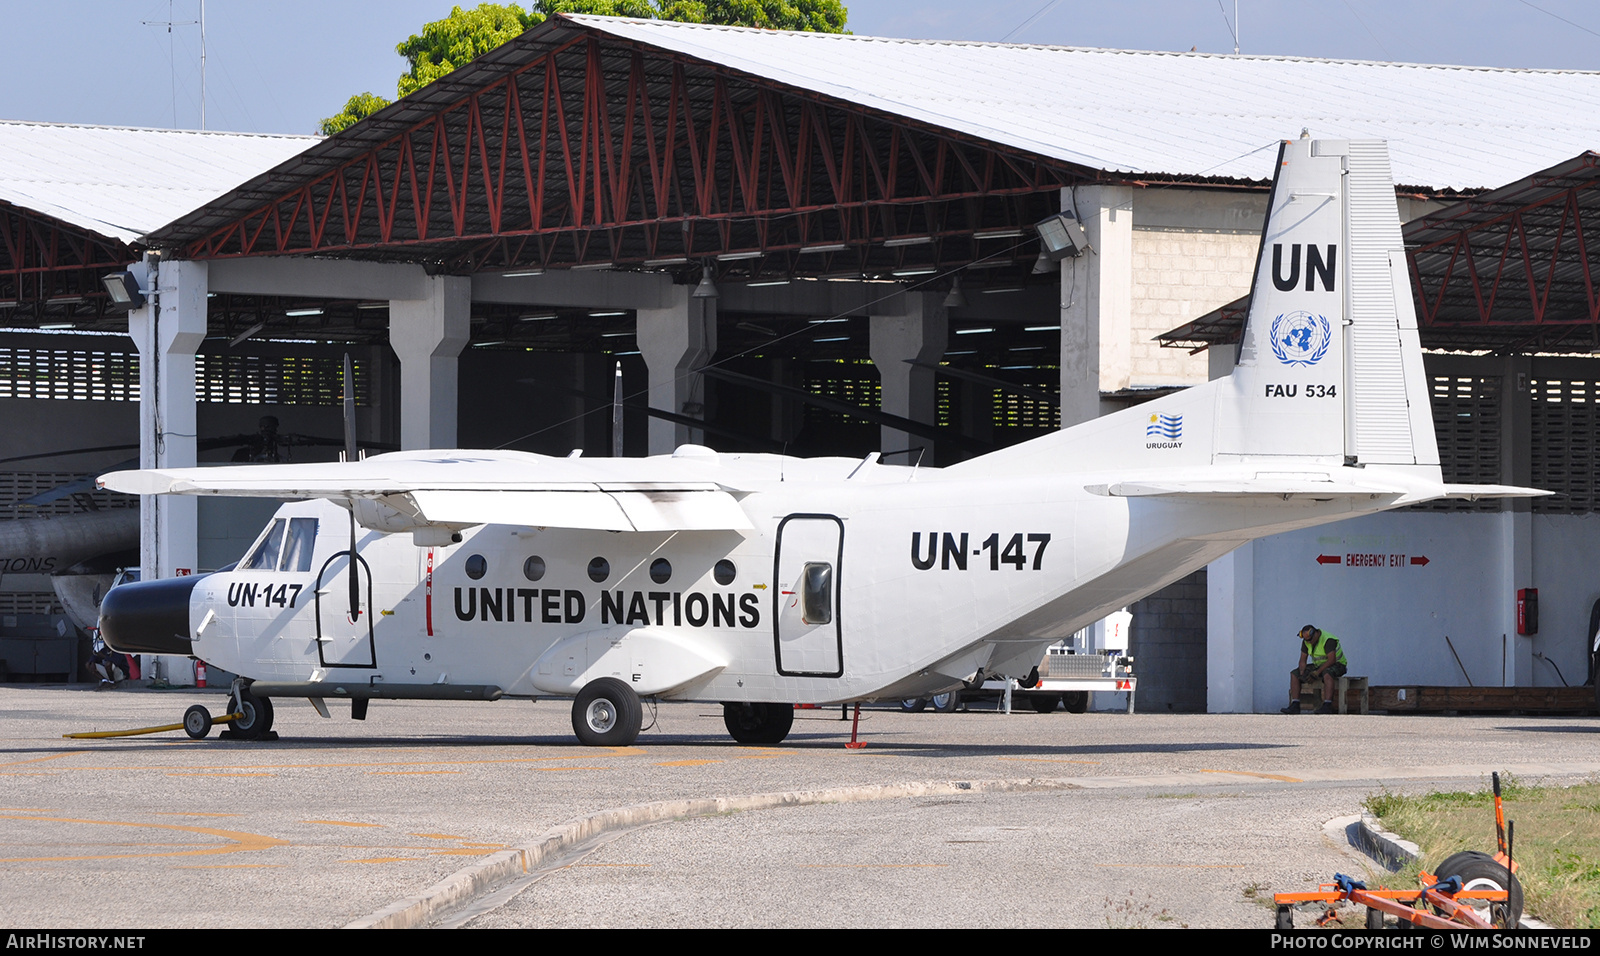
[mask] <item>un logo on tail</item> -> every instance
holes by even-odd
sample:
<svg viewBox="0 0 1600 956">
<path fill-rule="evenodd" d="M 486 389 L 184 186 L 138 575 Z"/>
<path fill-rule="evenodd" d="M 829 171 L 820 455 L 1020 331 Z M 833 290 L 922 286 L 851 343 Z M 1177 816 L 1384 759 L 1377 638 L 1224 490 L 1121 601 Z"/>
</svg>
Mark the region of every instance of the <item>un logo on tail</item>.
<svg viewBox="0 0 1600 956">
<path fill-rule="evenodd" d="M 1279 315 L 1272 323 L 1269 334 L 1273 351 L 1280 362 L 1292 366 L 1311 366 L 1317 364 L 1325 355 L 1331 343 L 1331 325 L 1326 317 L 1302 311 Z"/>
</svg>

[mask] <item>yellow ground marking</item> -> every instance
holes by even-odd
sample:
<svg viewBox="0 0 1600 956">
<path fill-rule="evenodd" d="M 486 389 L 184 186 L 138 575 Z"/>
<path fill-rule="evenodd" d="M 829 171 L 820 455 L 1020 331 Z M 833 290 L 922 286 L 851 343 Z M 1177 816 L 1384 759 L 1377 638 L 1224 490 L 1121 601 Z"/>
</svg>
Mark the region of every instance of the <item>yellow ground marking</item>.
<svg viewBox="0 0 1600 956">
<path fill-rule="evenodd" d="M 1096 866 L 1107 867 L 1130 868 L 1199 868 L 1244 869 L 1246 865 L 1228 864 L 1169 864 L 1147 863 L 1100 863 Z"/>
<path fill-rule="evenodd" d="M 78 856 L 15 858 L 0 858 L 0 863 L 33 862 L 61 862 L 85 860 L 135 858 L 154 856 L 194 856 L 223 854 L 249 850 L 258 850 L 290 845 L 288 841 L 263 835 L 227 830 L 171 824 L 146 823 L 68 818 L 0 815 L 0 819 L 12 819 L 74 824 L 153 828 L 218 837 L 232 844 L 155 853 L 107 854 Z"/>
<path fill-rule="evenodd" d="M 373 775 L 426 775 L 449 774 L 458 774 L 463 771 L 458 770 L 414 770 L 410 771 L 373 771 Z"/>
<path fill-rule="evenodd" d="M 333 820 L 306 820 L 300 822 L 305 823 L 350 827 L 380 827 L 380 824 L 364 822 L 341 821 Z"/>
<path fill-rule="evenodd" d="M 17 759 L 8 763 L 0 764 L 0 767 L 20 767 L 24 764 L 33 764 L 42 763 L 48 759 L 60 759 L 66 756 L 82 756 L 91 751 L 85 750 L 70 750 L 65 753 L 53 753 L 47 756 L 32 756 L 26 759 Z"/>
<path fill-rule="evenodd" d="M 1201 772 L 1207 773 L 1241 775 L 1284 782 L 1298 783 L 1305 781 L 1291 776 L 1256 772 L 1225 770 L 1201 769 Z"/>
<path fill-rule="evenodd" d="M 452 840 L 459 841 L 468 839 L 467 837 L 438 833 L 411 833 L 407 835 L 417 837 L 431 839 Z"/>
<path fill-rule="evenodd" d="M 641 748 L 630 746 L 623 746 L 619 747 L 611 747 L 603 748 L 611 751 L 615 756 L 640 756 L 647 755 L 648 751 Z"/>
<path fill-rule="evenodd" d="M 792 751 L 776 748 L 745 748 L 744 752 L 739 753 L 735 755 L 737 759 L 773 759 L 792 755 Z"/>
<path fill-rule="evenodd" d="M 571 759 L 571 753 L 549 756 L 514 758 L 491 758 L 471 760 L 430 760 L 334 763 L 279 763 L 202 765 L 186 769 L 194 771 L 320 769 L 349 769 L 422 766 L 461 766 L 536 763 Z M 109 772 L 124 772 L 134 769 L 165 771 L 170 768 L 148 766 L 140 768 L 124 767 L 74 767 L 64 769 Z M 635 750 L 641 755 L 648 752 L 634 748 L 606 748 L 617 751 Z"/>
<path fill-rule="evenodd" d="M 576 770 L 606 770 L 611 768 L 605 767 L 565 766 L 567 767 L 537 767 L 533 769 L 543 772 L 554 772 Z"/>
<path fill-rule="evenodd" d="M 801 864 L 798 868 L 941 868 L 948 867 L 950 864 L 930 863 L 918 863 L 916 864 Z"/>
<path fill-rule="evenodd" d="M 691 766 L 698 766 L 722 763 L 723 761 L 717 760 L 694 759 L 673 761 L 658 763 L 655 765 L 666 767 Z"/>
<path fill-rule="evenodd" d="M 1082 760 L 1059 758 L 1021 757 L 999 757 L 1000 760 L 1031 762 L 1051 762 L 1090 765 L 1100 765 L 1101 761 Z"/>
</svg>

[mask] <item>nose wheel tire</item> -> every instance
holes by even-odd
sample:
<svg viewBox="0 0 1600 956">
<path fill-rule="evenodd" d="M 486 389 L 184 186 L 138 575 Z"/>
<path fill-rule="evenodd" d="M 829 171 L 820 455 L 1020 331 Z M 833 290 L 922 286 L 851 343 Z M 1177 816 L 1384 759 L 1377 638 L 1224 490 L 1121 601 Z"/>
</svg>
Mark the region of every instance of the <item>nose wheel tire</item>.
<svg viewBox="0 0 1600 956">
<path fill-rule="evenodd" d="M 212 718 L 207 708 L 201 705 L 193 705 L 186 710 L 183 720 L 183 728 L 186 734 L 192 739 L 204 739 L 209 733 L 213 724 Z"/>
<path fill-rule="evenodd" d="M 231 722 L 231 731 L 237 739 L 254 740 L 262 739 L 270 732 L 274 717 L 273 707 L 269 698 L 256 696 L 246 688 L 230 696 L 229 701 L 230 712 L 240 715 Z"/>
<path fill-rule="evenodd" d="M 584 686 L 574 701 L 572 712 L 572 726 L 580 742 L 590 746 L 627 746 L 636 740 L 642 724 L 642 705 L 638 696 L 628 685 L 614 678 L 599 678 Z"/>
</svg>

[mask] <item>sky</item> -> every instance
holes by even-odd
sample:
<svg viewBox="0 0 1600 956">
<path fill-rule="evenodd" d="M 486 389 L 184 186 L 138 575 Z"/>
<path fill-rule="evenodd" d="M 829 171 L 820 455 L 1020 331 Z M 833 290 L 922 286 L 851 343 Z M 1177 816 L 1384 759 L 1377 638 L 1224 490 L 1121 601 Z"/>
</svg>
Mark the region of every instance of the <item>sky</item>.
<svg viewBox="0 0 1600 956">
<path fill-rule="evenodd" d="M 0 0 L 10 42 L 0 65 L 0 119 L 200 129 L 200 0 Z M 353 93 L 369 91 L 392 97 L 405 64 L 394 47 L 428 21 L 449 14 L 449 0 L 206 0 L 206 129 L 309 134 Z M 1600 6 L 1589 0 L 1237 0 L 1240 53 L 1571 70 L 1600 70 Z M 856 0 L 848 3 L 848 29 L 862 35 L 1232 53 L 1235 45 L 1234 0 Z"/>
</svg>

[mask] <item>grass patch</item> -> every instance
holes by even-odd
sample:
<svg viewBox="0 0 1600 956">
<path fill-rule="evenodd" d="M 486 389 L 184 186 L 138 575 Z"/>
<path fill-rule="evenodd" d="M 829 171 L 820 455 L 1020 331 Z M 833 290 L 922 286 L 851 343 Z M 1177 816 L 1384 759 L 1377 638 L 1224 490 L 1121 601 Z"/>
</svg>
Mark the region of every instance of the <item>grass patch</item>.
<svg viewBox="0 0 1600 956">
<path fill-rule="evenodd" d="M 1600 801 L 1600 781 L 1566 788 L 1536 786 L 1502 775 L 1502 795 L 1507 819 L 1516 822 L 1514 852 L 1525 897 L 1524 912 L 1563 928 L 1600 928 Z M 1416 843 L 1425 852 L 1420 867 L 1430 871 L 1452 853 L 1471 849 L 1492 853 L 1496 849 L 1492 791 L 1487 788 L 1480 791 L 1431 793 L 1414 797 L 1386 792 L 1369 797 L 1364 805 L 1390 830 Z M 1417 866 L 1381 879 L 1385 887 L 1414 889 Z"/>
</svg>

